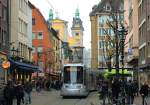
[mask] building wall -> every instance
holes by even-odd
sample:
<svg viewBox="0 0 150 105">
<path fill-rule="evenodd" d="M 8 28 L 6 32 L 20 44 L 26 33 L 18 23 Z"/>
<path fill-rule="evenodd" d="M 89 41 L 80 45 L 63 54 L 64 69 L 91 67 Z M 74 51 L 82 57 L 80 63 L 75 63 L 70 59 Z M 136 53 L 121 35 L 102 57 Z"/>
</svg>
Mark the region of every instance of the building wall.
<svg viewBox="0 0 150 105">
<path fill-rule="evenodd" d="M 22 57 L 22 58 L 27 60 L 31 60 L 31 40 L 30 38 L 32 34 L 32 31 L 28 29 L 31 29 L 31 23 L 32 25 L 31 18 L 32 18 L 31 15 L 31 10 L 32 10 L 29 4 L 28 0 L 12 0 L 14 1 L 10 1 L 10 5 L 11 9 L 9 10 L 11 10 L 10 17 L 10 39 L 12 44 L 11 46 L 11 50 L 14 46 L 14 48 L 19 50 L 18 55 L 18 56 Z"/>
<path fill-rule="evenodd" d="M 8 25 L 8 13 L 7 15 L 8 11 L 7 11 L 8 9 L 7 0 L 0 0 L 0 102 L 2 98 L 3 100 L 3 90 L 5 86 L 4 84 L 5 84 L 7 79 L 4 78 L 6 78 L 5 73 L 6 72 L 8 71 L 6 69 L 5 71 L 2 67 L 2 62 L 5 60 L 7 60 L 8 49 L 9 45 L 8 47 L 9 40 Z M 5 14 L 2 14 L 2 12 L 5 12 Z"/>
<path fill-rule="evenodd" d="M 68 29 L 66 28 L 68 28 L 68 24 L 67 21 L 62 20 L 58 18 L 51 20 L 52 28 L 53 28 L 57 31 L 55 32 L 58 32 L 58 36 L 61 41 L 59 42 L 59 46 L 57 47 L 61 50 L 58 50 L 59 52 L 55 52 L 55 56 L 56 55 L 59 53 L 59 62 L 58 62 L 59 64 L 60 60 L 63 65 L 65 62 L 69 62 L 65 59 L 63 58 L 65 58 L 63 52 L 64 54 L 64 45 L 63 47 L 62 42 L 67 42 L 68 33 Z"/>
<path fill-rule="evenodd" d="M 90 17 L 91 25 L 91 42 L 92 40 L 91 45 L 91 68 L 94 69 L 98 68 L 98 48 L 97 41 L 98 43 L 97 38 L 97 16 L 95 15 L 96 16 L 92 16 Z"/>
<path fill-rule="evenodd" d="M 63 20 L 59 19 L 53 19 L 52 22 L 52 26 L 59 34 L 58 33 L 59 38 L 63 41 L 67 41 L 67 35 L 68 37 L 67 28 L 67 22 Z"/>
<path fill-rule="evenodd" d="M 138 19 L 138 1 L 136 0 L 131 0 L 133 1 L 126 0 L 126 3 L 129 4 L 125 6 L 125 10 L 129 12 L 126 12 L 125 15 L 127 17 L 125 17 L 128 22 L 129 20 L 128 25 L 128 35 L 126 37 L 126 41 L 125 41 L 126 43 L 125 52 L 127 52 L 127 60 L 128 64 L 132 66 L 133 67 L 138 65 L 138 61 L 137 60 L 135 64 L 135 61 L 132 65 L 130 62 L 135 59 L 138 60 L 139 54 L 139 48 L 138 50 L 139 42 L 139 34 Z M 129 52 L 129 49 L 131 49 L 131 52 Z"/>
<path fill-rule="evenodd" d="M 33 37 L 32 42 L 34 49 L 33 55 L 33 59 L 37 64 L 38 62 L 38 64 L 44 72 L 49 72 L 49 70 L 52 69 L 48 67 L 52 67 L 54 64 L 54 60 L 53 56 L 54 57 L 52 37 L 52 33 L 49 31 L 47 23 L 42 15 L 39 10 L 35 7 L 32 9 L 32 21 L 33 19 L 35 24 L 32 27 Z M 42 32 L 42 36 L 41 34 Z M 41 35 L 41 39 L 40 37 Z"/>
<path fill-rule="evenodd" d="M 0 51 L 7 53 L 8 53 L 8 49 L 9 45 L 8 47 L 9 38 L 8 25 L 8 9 L 9 9 L 7 5 L 8 5 L 8 4 L 7 0 L 0 0 Z"/>
</svg>

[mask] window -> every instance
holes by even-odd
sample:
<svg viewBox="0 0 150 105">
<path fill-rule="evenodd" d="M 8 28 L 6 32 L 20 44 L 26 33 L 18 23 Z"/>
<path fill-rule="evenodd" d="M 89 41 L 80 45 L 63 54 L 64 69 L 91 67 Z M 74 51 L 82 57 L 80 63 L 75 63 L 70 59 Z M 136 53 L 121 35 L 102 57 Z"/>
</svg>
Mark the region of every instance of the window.
<svg viewBox="0 0 150 105">
<path fill-rule="evenodd" d="M 37 38 L 38 39 L 43 39 L 43 33 L 41 32 L 39 32 Z"/>
<path fill-rule="evenodd" d="M 32 47 L 32 53 L 35 53 L 36 52 L 35 47 Z"/>
<path fill-rule="evenodd" d="M 2 43 L 4 47 L 6 44 L 6 34 L 7 36 L 6 31 L 3 31 L 2 39 Z"/>
<path fill-rule="evenodd" d="M 99 55 L 98 57 L 98 61 L 99 61 L 103 62 L 104 60 L 104 56 L 103 55 Z"/>
<path fill-rule="evenodd" d="M 0 28 L 0 47 L 2 43 L 2 35 L 1 26 Z"/>
<path fill-rule="evenodd" d="M 146 55 L 145 46 L 141 49 L 140 50 L 140 56 L 139 54 L 140 58 L 140 62 L 141 64 L 145 64 L 145 59 Z"/>
<path fill-rule="evenodd" d="M 18 27 L 19 29 L 20 34 L 22 31 L 22 22 L 20 18 L 19 19 Z"/>
<path fill-rule="evenodd" d="M 129 48 L 132 48 L 133 46 L 133 35 L 132 35 L 129 40 Z"/>
<path fill-rule="evenodd" d="M 22 6 L 22 0 L 19 0 L 19 7 L 21 10 Z"/>
<path fill-rule="evenodd" d="M 102 28 L 99 28 L 98 32 L 98 36 L 99 34 L 101 37 L 102 33 Z"/>
<path fill-rule="evenodd" d="M 5 7 L 3 5 L 2 10 L 2 17 L 5 22 L 7 18 L 7 12 Z"/>
<path fill-rule="evenodd" d="M 44 67 L 44 63 L 42 61 L 38 61 L 38 65 L 40 69 L 43 69 Z"/>
<path fill-rule="evenodd" d="M 6 31 L 2 30 L 1 30 L 0 34 L 1 32 L 0 36 L 1 34 L 0 39 L 1 39 L 0 42 L 4 47 L 6 44 Z"/>
<path fill-rule="evenodd" d="M 150 57 L 150 42 L 148 42 L 148 57 Z"/>
<path fill-rule="evenodd" d="M 59 30 L 56 30 L 57 34 L 59 34 Z"/>
<path fill-rule="evenodd" d="M 64 69 L 64 83 L 83 83 L 83 77 L 82 79 L 83 75 L 83 67 L 77 66 L 78 67 L 69 66 L 65 66 Z M 77 78 L 77 79 L 76 80 L 76 78 Z"/>
<path fill-rule="evenodd" d="M 110 11 L 111 9 L 112 8 L 108 5 L 106 5 L 106 11 Z"/>
<path fill-rule="evenodd" d="M 23 32 L 22 33 L 26 35 L 27 35 L 27 23 L 23 22 Z"/>
<path fill-rule="evenodd" d="M 25 35 L 27 35 L 27 23 L 23 21 L 23 20 L 19 18 L 19 24 L 18 22 L 19 25 L 18 26 L 19 32 Z"/>
<path fill-rule="evenodd" d="M 20 10 L 26 14 L 27 12 L 27 5 L 28 5 L 26 1 L 27 0 L 19 0 L 19 6 Z"/>
<path fill-rule="evenodd" d="M 35 25 L 35 18 L 32 18 L 32 25 Z"/>
<path fill-rule="evenodd" d="M 103 41 L 100 40 L 99 43 L 99 47 L 100 49 L 103 48 Z"/>
<path fill-rule="evenodd" d="M 80 33 L 75 33 L 76 36 L 80 35 L 78 34 Z"/>
<path fill-rule="evenodd" d="M 32 33 L 32 39 L 36 39 L 35 33 Z"/>
<path fill-rule="evenodd" d="M 0 17 L 2 17 L 2 5 L 0 1 Z"/>
<path fill-rule="evenodd" d="M 42 47 L 38 47 L 37 50 L 37 52 L 42 52 L 43 50 L 43 48 Z"/>
</svg>

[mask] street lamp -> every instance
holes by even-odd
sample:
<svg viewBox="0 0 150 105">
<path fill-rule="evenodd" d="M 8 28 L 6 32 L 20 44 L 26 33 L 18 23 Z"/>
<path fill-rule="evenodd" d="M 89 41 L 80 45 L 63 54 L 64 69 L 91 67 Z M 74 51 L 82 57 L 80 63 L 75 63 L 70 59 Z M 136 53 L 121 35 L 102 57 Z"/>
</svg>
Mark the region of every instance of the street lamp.
<svg viewBox="0 0 150 105">
<path fill-rule="evenodd" d="M 120 48 L 121 56 L 122 70 L 122 74 L 124 77 L 124 48 L 125 42 L 125 38 L 127 34 L 127 31 L 123 25 L 122 25 L 120 30 L 118 30 L 120 37 Z"/>
</svg>

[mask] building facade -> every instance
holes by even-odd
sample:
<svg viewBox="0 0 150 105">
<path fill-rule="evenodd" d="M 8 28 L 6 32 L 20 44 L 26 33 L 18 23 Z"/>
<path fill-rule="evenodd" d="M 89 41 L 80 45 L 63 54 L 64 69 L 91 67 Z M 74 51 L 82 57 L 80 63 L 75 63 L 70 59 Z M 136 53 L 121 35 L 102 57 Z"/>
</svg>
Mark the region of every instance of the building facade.
<svg viewBox="0 0 150 105">
<path fill-rule="evenodd" d="M 150 84 L 150 72 L 149 74 L 150 66 L 150 34 L 149 36 L 150 30 L 150 12 L 149 14 L 150 6 L 150 0 L 138 0 L 138 20 L 139 36 L 139 66 L 140 76 L 140 80 L 141 82 L 148 81 Z"/>
<path fill-rule="evenodd" d="M 80 16 L 79 9 L 77 8 L 75 13 L 75 17 L 73 17 L 73 20 L 71 30 L 72 34 L 71 32 L 71 36 L 68 36 L 68 41 L 70 49 L 71 47 L 72 53 L 72 62 L 84 63 L 83 62 L 83 47 L 84 49 L 83 44 L 83 35 L 84 27 L 83 29 L 82 19 L 81 21 Z"/>
<path fill-rule="evenodd" d="M 62 53 L 59 52 L 62 51 L 60 47 L 59 49 L 59 43 L 60 45 L 61 41 L 58 36 L 58 32 L 57 34 L 56 30 L 54 30 L 51 26 L 50 31 L 52 32 L 53 38 L 53 43 L 52 41 L 53 45 L 53 51 L 54 55 L 53 58 L 54 56 L 53 69 L 52 67 L 53 71 L 52 70 L 51 74 L 57 76 L 58 78 L 61 71 L 62 64 L 62 60 L 60 60 L 60 55 L 62 57 L 61 53 L 62 55 Z"/>
<path fill-rule="evenodd" d="M 26 79 L 31 80 L 31 76 L 32 72 L 36 71 L 37 69 L 37 67 L 33 65 L 32 58 L 32 7 L 31 3 L 27 0 L 11 0 L 10 3 L 9 19 L 10 19 L 9 25 L 10 31 L 10 59 L 9 59 L 11 63 L 10 71 L 10 75 L 11 74 L 9 78 L 15 81 L 16 80 L 22 80 L 23 83 Z"/>
<path fill-rule="evenodd" d="M 102 68 L 107 68 L 107 66 L 108 58 L 111 57 L 110 61 L 113 68 L 114 65 L 115 67 L 115 63 L 113 57 L 112 57 L 115 52 L 114 42 L 114 32 L 113 27 L 112 27 L 108 24 L 113 24 L 114 21 L 113 16 L 114 16 L 113 13 L 117 12 L 113 10 L 122 11 L 123 7 L 123 1 L 121 0 L 116 0 L 112 2 L 111 0 L 101 0 L 101 2 L 97 5 L 93 6 L 92 11 L 90 14 L 91 28 L 91 68 L 95 69 Z M 124 19 L 124 18 L 123 14 L 118 13 L 117 15 L 117 19 L 118 23 Z"/>
<path fill-rule="evenodd" d="M 138 49 L 139 43 L 139 37 L 138 33 L 139 35 L 138 20 L 138 1 L 136 0 L 128 1 L 130 0 L 126 0 L 124 1 L 128 3 L 124 6 L 124 7 L 126 11 L 129 11 L 125 13 L 125 15 L 127 18 L 126 20 L 128 28 L 128 35 L 126 37 L 125 47 L 126 57 L 127 67 L 133 68 L 133 69 L 135 72 L 136 75 L 138 70 L 138 65 L 139 51 L 139 47 Z"/>
<path fill-rule="evenodd" d="M 50 10 L 49 15 L 48 23 L 50 27 L 51 27 L 57 32 L 58 36 L 59 40 L 60 39 L 59 43 L 57 47 L 58 47 L 58 50 L 54 53 L 57 53 L 54 55 L 58 55 L 59 53 L 59 60 L 57 60 L 57 65 L 60 65 L 60 66 L 64 64 L 68 62 L 68 56 L 65 55 L 65 50 L 68 46 L 68 40 L 67 42 L 68 32 L 68 22 L 64 20 L 57 18 L 59 17 L 54 18 L 53 15 L 54 15 L 52 10 Z M 61 61 L 61 65 L 60 64 Z M 58 67 L 60 68 L 62 67 Z"/>
<path fill-rule="evenodd" d="M 39 10 L 39 9 L 34 6 L 32 10 L 32 36 L 33 52 L 33 59 L 39 67 L 42 72 L 45 73 L 50 73 L 54 68 L 55 61 L 54 58 L 55 52 L 53 48 L 54 44 L 53 46 L 53 37 L 52 32 L 51 32 L 47 23 L 43 16 Z"/>
<path fill-rule="evenodd" d="M 9 4 L 8 0 L 0 0 L 0 101 L 1 101 L 3 94 L 2 95 L 3 91 L 4 83 L 8 82 L 7 81 L 5 73 L 8 71 L 3 69 L 5 68 L 2 67 L 3 60 L 4 61 L 8 59 L 7 58 L 9 51 L 9 43 L 8 45 L 9 41 L 9 32 L 8 21 L 9 23 L 8 16 L 9 9 L 8 2 Z"/>
</svg>

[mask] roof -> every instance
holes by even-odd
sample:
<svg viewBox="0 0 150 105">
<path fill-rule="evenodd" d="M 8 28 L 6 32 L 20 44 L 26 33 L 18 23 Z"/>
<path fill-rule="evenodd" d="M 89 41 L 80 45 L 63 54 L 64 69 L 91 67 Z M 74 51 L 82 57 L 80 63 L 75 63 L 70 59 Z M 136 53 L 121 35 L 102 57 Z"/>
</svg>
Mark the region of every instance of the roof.
<svg viewBox="0 0 150 105">
<path fill-rule="evenodd" d="M 92 13 L 91 11 L 90 16 L 92 16 L 98 13 L 105 13 L 103 12 L 107 13 L 111 13 L 112 11 L 119 10 L 121 4 L 123 4 L 123 0 L 102 0 L 101 3 L 100 1 L 98 5 L 94 5 L 92 9 Z M 107 3 L 108 4 L 111 6 L 111 11 L 106 11 L 104 7 Z"/>
</svg>

